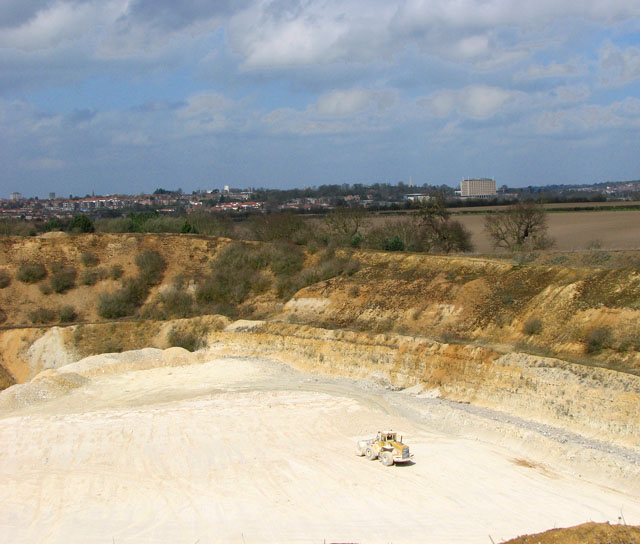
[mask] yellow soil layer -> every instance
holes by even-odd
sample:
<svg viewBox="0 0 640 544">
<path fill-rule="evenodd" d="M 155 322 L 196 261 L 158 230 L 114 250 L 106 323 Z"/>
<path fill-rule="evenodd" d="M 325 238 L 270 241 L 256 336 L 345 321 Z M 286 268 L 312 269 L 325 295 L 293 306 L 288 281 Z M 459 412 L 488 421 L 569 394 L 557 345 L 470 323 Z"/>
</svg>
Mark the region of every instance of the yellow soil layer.
<svg viewBox="0 0 640 544">
<path fill-rule="evenodd" d="M 612 270 L 530 266 L 516 266 L 497 261 L 459 257 L 395 254 L 361 251 L 356 256 L 364 264 L 360 272 L 350 277 L 340 277 L 313 285 L 300 291 L 285 305 L 283 317 L 289 321 L 327 327 L 408 334 L 462 343 L 472 342 L 503 346 L 505 351 L 510 349 L 547 354 L 621 370 L 635 371 L 640 369 L 640 272 L 632 268 Z M 606 343 L 586 353 L 589 339 L 595 329 L 606 330 L 609 335 Z M 534 334 L 527 331 L 527 324 L 535 320 L 540 325 Z"/>
</svg>

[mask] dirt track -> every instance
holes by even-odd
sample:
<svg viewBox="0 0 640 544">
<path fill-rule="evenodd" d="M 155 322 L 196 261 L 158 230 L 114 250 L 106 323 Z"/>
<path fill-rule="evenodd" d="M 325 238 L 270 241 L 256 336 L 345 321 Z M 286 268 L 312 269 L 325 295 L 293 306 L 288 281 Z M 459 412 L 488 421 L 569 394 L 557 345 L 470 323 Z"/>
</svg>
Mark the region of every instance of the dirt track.
<svg viewBox="0 0 640 544">
<path fill-rule="evenodd" d="M 470 414 L 376 386 L 297 373 L 288 367 L 262 359 L 215 359 L 205 364 L 125 372 L 96 378 L 65 396 L 0 413 L 0 539 L 4 542 L 172 542 L 303 542 L 444 542 L 498 542 L 522 534 L 590 521 L 617 521 L 622 514 L 628 524 L 640 523 L 640 500 L 538 462 L 546 454 L 522 443 L 517 452 L 500 445 L 440 432 L 428 420 L 435 415 L 461 428 L 475 422 Z M 415 455 L 414 465 L 388 468 L 353 455 L 355 440 L 385 427 L 401 430 Z"/>
</svg>

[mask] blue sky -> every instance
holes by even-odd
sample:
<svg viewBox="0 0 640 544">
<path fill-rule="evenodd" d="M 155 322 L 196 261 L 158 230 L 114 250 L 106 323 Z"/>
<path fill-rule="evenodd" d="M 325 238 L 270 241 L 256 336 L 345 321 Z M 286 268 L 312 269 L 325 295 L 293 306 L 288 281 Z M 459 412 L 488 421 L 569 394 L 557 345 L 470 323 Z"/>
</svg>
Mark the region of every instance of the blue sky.
<svg viewBox="0 0 640 544">
<path fill-rule="evenodd" d="M 540 0 L 533 2 L 506 0 L 238 0 L 231 2 L 203 0 L 1 0 L 0 17 L 0 198 L 18 190 L 25 195 L 152 192 L 155 188 L 210 189 L 226 185 L 283 188 L 338 183 L 412 182 L 456 186 L 463 177 L 488 176 L 512 187 L 561 183 L 587 183 L 640 178 L 640 1 Z"/>
</svg>

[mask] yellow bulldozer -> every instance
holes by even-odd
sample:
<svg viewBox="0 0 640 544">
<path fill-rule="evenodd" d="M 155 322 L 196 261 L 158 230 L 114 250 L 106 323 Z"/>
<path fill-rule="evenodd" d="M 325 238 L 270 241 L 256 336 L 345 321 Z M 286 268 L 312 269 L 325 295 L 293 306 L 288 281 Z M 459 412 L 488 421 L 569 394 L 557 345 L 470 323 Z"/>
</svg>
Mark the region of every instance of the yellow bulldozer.
<svg viewBox="0 0 640 544">
<path fill-rule="evenodd" d="M 375 438 L 358 441 L 356 447 L 356 454 L 360 456 L 364 456 L 369 460 L 379 459 L 384 466 L 390 466 L 396 463 L 405 463 L 413 460 L 413 455 L 410 454 L 409 447 L 402 442 L 402 437 L 398 440 L 396 432 L 390 431 L 379 431 Z"/>
</svg>

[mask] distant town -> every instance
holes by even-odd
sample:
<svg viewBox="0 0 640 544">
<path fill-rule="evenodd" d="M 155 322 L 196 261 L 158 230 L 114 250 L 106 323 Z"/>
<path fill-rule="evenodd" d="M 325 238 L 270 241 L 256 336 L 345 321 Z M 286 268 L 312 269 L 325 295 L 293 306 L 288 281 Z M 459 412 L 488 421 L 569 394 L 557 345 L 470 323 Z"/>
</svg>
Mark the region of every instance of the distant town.
<svg viewBox="0 0 640 544">
<path fill-rule="evenodd" d="M 319 213 L 339 207 L 358 207 L 374 209 L 407 209 L 421 206 L 439 194 L 452 206 L 496 205 L 523 199 L 534 199 L 541 202 L 569 202 L 640 201 L 640 180 L 607 182 L 588 185 L 557 185 L 520 188 L 498 187 L 496 180 L 489 178 L 473 178 L 461 180 L 458 190 L 446 185 L 434 186 L 426 184 L 415 187 L 412 182 L 395 184 L 377 183 L 371 185 L 357 184 L 327 185 L 298 189 L 235 188 L 228 186 L 218 189 L 199 190 L 188 194 L 181 190 L 157 189 L 152 194 L 127 195 L 121 194 L 73 196 L 62 197 L 51 191 L 48 198 L 26 197 L 18 192 L 11 193 L 10 199 L 0 199 L 0 217 L 33 220 L 45 220 L 83 214 L 99 217 L 116 217 L 138 212 L 152 212 L 171 215 L 201 212 L 237 214 L 289 210 L 299 213 Z"/>
</svg>

